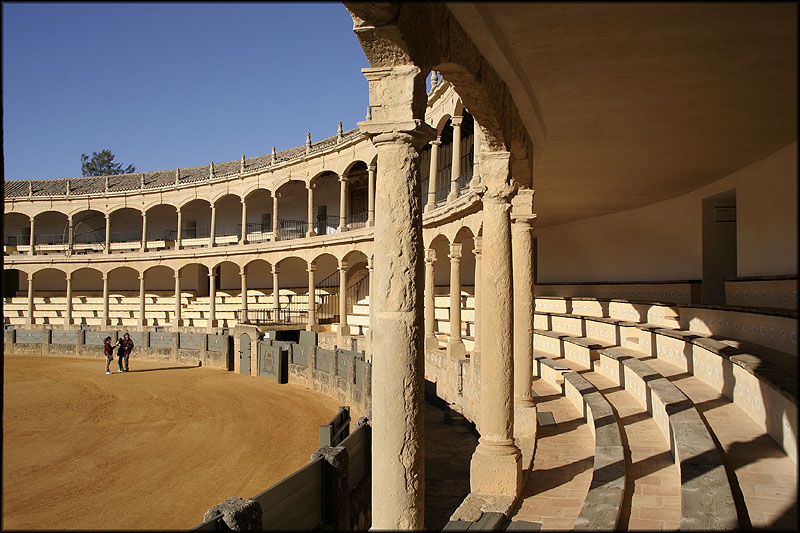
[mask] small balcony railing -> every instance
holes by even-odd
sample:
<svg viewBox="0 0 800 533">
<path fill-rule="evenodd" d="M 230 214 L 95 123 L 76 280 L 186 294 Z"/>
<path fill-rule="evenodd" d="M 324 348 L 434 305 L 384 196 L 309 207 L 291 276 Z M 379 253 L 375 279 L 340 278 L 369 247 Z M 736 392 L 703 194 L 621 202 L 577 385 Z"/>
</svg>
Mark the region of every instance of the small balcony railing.
<svg viewBox="0 0 800 533">
<path fill-rule="evenodd" d="M 105 237 L 104 230 L 99 231 L 78 234 L 74 235 L 73 240 L 74 243 L 88 244 L 99 243 L 105 243 Z"/>
<path fill-rule="evenodd" d="M 315 230 L 316 235 L 326 235 L 338 233 L 338 228 L 340 221 L 340 217 L 333 215 L 323 216 L 319 215 L 316 217 Z"/>
<path fill-rule="evenodd" d="M 129 242 L 136 241 L 140 242 L 142 237 L 141 231 L 112 231 L 110 234 L 110 238 L 111 242 Z"/>
<path fill-rule="evenodd" d="M 365 212 L 356 213 L 352 214 L 347 217 L 347 224 L 349 229 L 357 229 L 365 227 L 368 219 L 368 212 L 364 211 Z"/>
<path fill-rule="evenodd" d="M 210 236 L 210 226 L 203 226 L 201 227 L 187 228 L 183 228 L 181 232 L 181 238 L 185 239 L 206 238 Z"/>
<path fill-rule="evenodd" d="M 436 200 L 436 206 L 443 205 L 447 200 L 448 195 L 450 190 L 450 184 L 448 181 L 445 185 L 437 189 L 435 198 Z"/>
<path fill-rule="evenodd" d="M 307 221 L 297 220 L 285 220 L 279 219 L 279 222 L 276 240 L 288 240 L 302 238 L 306 236 L 308 226 Z"/>
</svg>

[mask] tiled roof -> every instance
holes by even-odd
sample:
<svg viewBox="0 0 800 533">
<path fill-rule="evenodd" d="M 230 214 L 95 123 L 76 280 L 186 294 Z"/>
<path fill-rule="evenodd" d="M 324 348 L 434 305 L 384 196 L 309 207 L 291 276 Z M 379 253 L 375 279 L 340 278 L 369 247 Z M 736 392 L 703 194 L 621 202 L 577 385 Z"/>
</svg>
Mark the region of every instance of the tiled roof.
<svg viewBox="0 0 800 533">
<path fill-rule="evenodd" d="M 5 198 L 14 197 L 41 196 L 65 196 L 69 187 L 69 195 L 81 195 L 102 193 L 106 191 L 106 179 L 108 179 L 108 192 L 118 192 L 141 189 L 144 180 L 144 189 L 153 189 L 175 185 L 175 169 L 151 172 L 117 175 L 51 179 L 4 181 L 4 194 Z M 209 180 L 209 165 L 189 168 L 180 168 L 180 183 L 189 183 Z M 239 174 L 241 160 L 214 163 L 214 178 Z M 276 163 L 278 164 L 305 156 L 306 147 L 303 145 L 282 150 L 276 153 Z M 246 172 L 271 166 L 272 154 L 267 154 L 246 159 Z M 311 144 L 311 152 L 314 153 L 334 147 L 337 143 L 337 134 Z M 361 136 L 360 131 L 356 128 L 343 133 L 342 143 Z"/>
</svg>

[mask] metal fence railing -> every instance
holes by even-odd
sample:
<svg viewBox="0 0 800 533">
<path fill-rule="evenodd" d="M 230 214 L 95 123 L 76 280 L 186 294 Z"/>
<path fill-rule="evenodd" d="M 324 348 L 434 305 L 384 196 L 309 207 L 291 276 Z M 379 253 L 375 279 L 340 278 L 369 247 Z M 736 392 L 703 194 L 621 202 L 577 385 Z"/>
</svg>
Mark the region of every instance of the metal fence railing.
<svg viewBox="0 0 800 533">
<path fill-rule="evenodd" d="M 183 228 L 181 231 L 181 239 L 205 238 L 210 236 L 210 226 L 204 226 L 200 227 Z"/>
<path fill-rule="evenodd" d="M 346 218 L 349 229 L 356 229 L 365 227 L 368 217 L 368 211 L 363 211 L 363 212 L 351 214 Z"/>
<path fill-rule="evenodd" d="M 248 309 L 245 322 L 243 310 L 237 310 L 237 321 L 241 323 L 248 323 L 254 325 L 300 325 L 308 323 L 308 307 L 304 304 L 285 306 L 278 309 L 270 308 Z"/>
<path fill-rule="evenodd" d="M 56 235 L 35 235 L 35 240 L 36 244 L 48 244 L 52 245 L 59 244 L 65 244 L 67 241 L 66 237 L 62 234 L 58 234 Z"/>
<path fill-rule="evenodd" d="M 315 233 L 318 235 L 325 235 L 338 233 L 338 228 L 340 220 L 340 216 L 330 215 L 325 216 L 317 215 L 315 223 Z"/>
<path fill-rule="evenodd" d="M 74 235 L 73 242 L 78 243 L 84 244 L 95 243 L 105 243 L 105 235 L 104 230 L 97 231 L 82 233 Z"/>
<path fill-rule="evenodd" d="M 111 242 L 122 242 L 141 241 L 142 236 L 141 231 L 112 231 L 110 234 L 110 238 Z"/>
<path fill-rule="evenodd" d="M 307 221 L 297 220 L 287 220 L 279 219 L 278 222 L 277 240 L 288 240 L 302 238 L 306 236 L 308 226 Z"/>
<path fill-rule="evenodd" d="M 157 241 L 157 240 L 172 241 L 176 240 L 177 230 L 164 230 L 154 229 L 147 231 L 147 239 Z"/>
</svg>

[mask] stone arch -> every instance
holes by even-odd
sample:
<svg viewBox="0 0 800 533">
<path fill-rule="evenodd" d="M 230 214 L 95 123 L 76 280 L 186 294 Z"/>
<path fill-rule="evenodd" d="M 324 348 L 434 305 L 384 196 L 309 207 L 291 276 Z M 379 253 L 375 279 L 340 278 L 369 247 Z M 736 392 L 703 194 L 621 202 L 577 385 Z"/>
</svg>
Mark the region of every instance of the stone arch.
<svg viewBox="0 0 800 533">
<path fill-rule="evenodd" d="M 437 294 L 443 290 L 445 295 L 449 289 L 450 274 L 448 253 L 451 241 L 444 234 L 440 234 L 433 238 L 426 248 L 434 250 L 436 257 L 434 264 L 434 285 L 441 288 Z"/>
<path fill-rule="evenodd" d="M 109 212 L 110 238 L 110 242 L 118 242 L 141 241 L 142 221 L 142 213 L 140 209 L 124 206 Z"/>
<path fill-rule="evenodd" d="M 475 258 L 474 254 L 475 242 L 475 237 L 472 229 L 468 226 L 462 226 L 456 233 L 453 239 L 453 242 L 461 243 L 461 280 L 462 290 L 470 290 L 470 286 L 474 287 L 475 277 Z"/>
<path fill-rule="evenodd" d="M 67 274 L 61 268 L 47 267 L 36 270 L 33 274 L 33 281 L 34 293 L 40 296 L 47 296 L 47 293 L 66 293 L 66 280 Z"/>
<path fill-rule="evenodd" d="M 46 210 L 35 215 L 34 222 L 35 244 L 62 244 L 68 242 L 68 232 L 69 218 L 65 213 L 55 210 Z M 103 228 L 105 225 L 105 218 L 103 222 Z"/>
<path fill-rule="evenodd" d="M 92 293 L 102 295 L 103 282 L 102 279 L 102 273 L 99 269 L 91 267 L 80 267 L 69 273 L 72 279 L 73 291 L 77 292 Z"/>
<path fill-rule="evenodd" d="M 173 269 L 165 265 L 157 265 L 146 268 L 143 273 L 145 278 L 145 293 L 168 296 L 170 294 L 174 294 L 175 283 L 174 278 L 174 273 Z"/>
<path fill-rule="evenodd" d="M 98 210 L 90 209 L 85 209 L 72 213 L 73 228 L 73 239 L 75 243 L 96 243 L 105 241 L 105 233 L 106 219 L 104 214 Z"/>
<path fill-rule="evenodd" d="M 241 235 L 241 220 L 242 208 L 241 197 L 234 193 L 227 192 L 216 196 L 212 205 L 216 205 L 215 226 L 214 232 L 216 237 L 229 237 Z M 224 242 L 229 245 L 233 242 L 229 239 Z"/>
<path fill-rule="evenodd" d="M 340 223 L 341 185 L 339 181 L 339 176 L 336 172 L 330 171 L 325 171 L 317 174 L 314 178 L 314 184 L 315 188 L 314 197 L 314 230 L 317 235 L 324 235 L 336 233 Z"/>
<path fill-rule="evenodd" d="M 272 231 L 273 219 L 273 193 L 267 187 L 252 187 L 248 192 L 243 194 L 246 204 L 247 242 L 255 243 L 258 242 L 266 242 L 270 237 Z"/>
<path fill-rule="evenodd" d="M 109 295 L 114 293 L 128 295 L 138 294 L 139 286 L 139 271 L 129 266 L 119 266 L 109 270 L 107 273 L 109 289 Z"/>
<path fill-rule="evenodd" d="M 216 290 L 231 294 L 240 294 L 241 286 L 240 267 L 236 262 L 229 260 L 222 260 L 215 263 L 212 267 L 214 269 L 216 282 L 217 283 Z"/>
<path fill-rule="evenodd" d="M 282 182 L 274 191 L 277 197 L 278 211 L 278 228 L 272 228 L 278 230 L 277 240 L 285 240 L 305 237 L 307 230 L 307 201 L 306 182 L 301 179 L 292 178 Z"/>
<path fill-rule="evenodd" d="M 30 217 L 18 212 L 4 212 L 3 222 L 4 246 L 10 246 L 29 245 L 30 239 Z"/>
<path fill-rule="evenodd" d="M 441 135 L 444 129 L 450 122 L 452 117 L 449 113 L 444 113 L 440 118 L 434 127 L 436 128 L 437 135 Z"/>
<path fill-rule="evenodd" d="M 261 290 L 264 297 L 267 294 L 266 289 L 272 289 L 273 284 L 272 273 L 272 265 L 267 261 L 263 259 L 252 259 L 244 265 L 247 278 L 247 284 L 248 292 Z"/>
<path fill-rule="evenodd" d="M 208 237 L 210 235 L 211 205 L 209 201 L 203 198 L 192 198 L 179 203 L 179 209 L 181 213 L 181 221 L 182 228 L 178 228 L 181 233 L 181 239 L 188 239 Z"/>
<path fill-rule="evenodd" d="M 147 240 L 157 240 L 172 241 L 176 240 L 178 208 L 174 205 L 167 203 L 163 204 L 156 204 L 144 209 L 147 216 Z"/>
</svg>

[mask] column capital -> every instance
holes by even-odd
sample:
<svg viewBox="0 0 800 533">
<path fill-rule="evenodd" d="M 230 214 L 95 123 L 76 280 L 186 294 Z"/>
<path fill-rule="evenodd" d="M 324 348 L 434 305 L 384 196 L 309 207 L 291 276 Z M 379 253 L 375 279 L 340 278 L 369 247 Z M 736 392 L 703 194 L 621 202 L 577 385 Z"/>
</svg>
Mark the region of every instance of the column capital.
<svg viewBox="0 0 800 533">
<path fill-rule="evenodd" d="M 178 279 L 179 281 L 180 277 L 180 272 L 178 271 L 177 270 L 174 274 L 174 278 Z"/>
<path fill-rule="evenodd" d="M 277 200 L 277 198 L 281 197 L 281 193 L 277 191 L 273 191 L 272 193 L 273 201 Z"/>
<path fill-rule="evenodd" d="M 345 184 L 349 181 L 349 177 L 345 175 L 339 175 L 338 177 L 338 181 L 341 183 Z"/>
<path fill-rule="evenodd" d="M 482 253 L 482 237 L 480 236 L 476 236 L 474 242 L 473 254 L 477 256 L 481 255 Z"/>
<path fill-rule="evenodd" d="M 462 243 L 450 243 L 450 252 L 448 256 L 452 260 L 459 260 L 462 256 Z"/>
<path fill-rule="evenodd" d="M 532 189 L 519 189 L 512 200 L 512 208 L 511 213 L 512 219 L 517 218 L 522 220 L 527 218 L 535 220 L 536 216 L 534 212 L 534 195 L 535 191 Z"/>
<path fill-rule="evenodd" d="M 451 117 L 451 125 L 454 127 L 460 127 L 462 124 L 463 120 L 463 116 L 455 116 Z"/>
<path fill-rule="evenodd" d="M 316 188 L 318 183 L 310 181 L 306 183 L 306 189 L 308 190 L 312 190 Z"/>
<path fill-rule="evenodd" d="M 240 266 L 240 275 L 243 277 L 247 276 L 246 275 L 246 266 L 242 266 L 241 268 Z"/>
<path fill-rule="evenodd" d="M 101 272 L 101 276 L 103 281 L 105 282 L 108 280 L 109 274 L 108 272 Z M 32 279 L 32 275 L 31 273 L 31 277 Z"/>
<path fill-rule="evenodd" d="M 429 248 L 425 250 L 424 262 L 429 263 L 434 263 L 436 260 L 436 253 L 435 249 Z"/>
<path fill-rule="evenodd" d="M 317 268 L 317 265 L 312 263 L 312 264 L 307 267 L 307 273 L 311 274 L 312 273 L 316 272 Z"/>
<path fill-rule="evenodd" d="M 273 272 L 273 276 L 279 274 L 280 272 L 280 267 L 276 266 L 273 266 L 272 270 Z"/>
<path fill-rule="evenodd" d="M 240 203 L 244 205 L 246 205 L 246 199 L 245 197 L 241 197 L 240 199 Z"/>
<path fill-rule="evenodd" d="M 438 147 L 442 144 L 441 137 L 438 133 L 436 137 L 436 138 L 430 141 L 430 144 Z"/>
<path fill-rule="evenodd" d="M 347 271 L 348 265 L 347 261 L 344 260 L 343 259 L 338 267 L 338 270 L 345 272 Z"/>
<path fill-rule="evenodd" d="M 141 273 L 139 273 L 139 279 L 140 281 L 144 281 L 145 279 L 145 273 L 143 272 Z"/>
<path fill-rule="evenodd" d="M 373 173 L 376 172 L 377 168 L 377 164 L 375 163 L 370 163 L 368 167 L 368 170 Z"/>
</svg>

